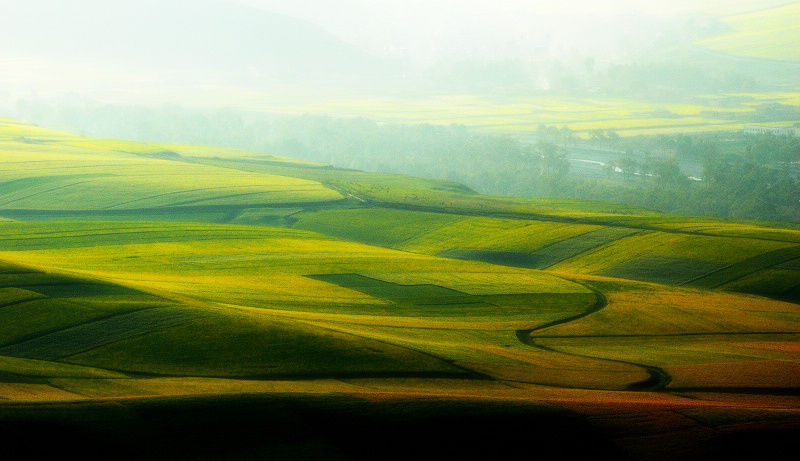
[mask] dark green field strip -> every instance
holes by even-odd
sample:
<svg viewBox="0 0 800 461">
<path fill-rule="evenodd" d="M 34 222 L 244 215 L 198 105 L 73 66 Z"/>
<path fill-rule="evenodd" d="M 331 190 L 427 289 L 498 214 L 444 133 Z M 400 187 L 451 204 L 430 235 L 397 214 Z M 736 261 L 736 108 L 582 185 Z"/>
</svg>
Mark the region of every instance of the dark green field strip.
<svg viewBox="0 0 800 461">
<path fill-rule="evenodd" d="M 761 270 L 770 268 L 774 266 L 796 260 L 800 257 L 800 246 L 786 248 L 775 250 L 758 255 L 720 269 L 708 274 L 686 282 L 687 285 L 695 287 L 708 289 L 715 288 Z"/>
<path fill-rule="evenodd" d="M 800 270 L 790 269 L 783 269 L 776 266 L 775 268 L 765 269 L 752 274 L 747 275 L 731 282 L 722 285 L 718 287 L 727 290 L 764 296 L 786 301 L 795 302 L 800 301 Z"/>
<path fill-rule="evenodd" d="M 607 227 L 555 242 L 533 252 L 501 251 L 482 249 L 473 249 L 455 248 L 446 250 L 437 254 L 438 256 L 462 260 L 472 260 L 507 266 L 535 269 L 544 269 L 593 249 L 639 232 L 639 230 L 635 229 L 616 227 Z"/>
<path fill-rule="evenodd" d="M 438 253 L 437 256 L 454 259 L 485 262 L 493 264 L 515 267 L 538 269 L 542 267 L 543 256 L 526 252 L 502 251 L 478 249 L 471 249 L 453 248 Z"/>
<path fill-rule="evenodd" d="M 113 316 L 67 328 L 18 343 L 0 348 L 0 355 L 22 358 L 42 360 L 56 360 L 90 350 L 125 339 L 188 323 L 198 319 L 209 317 L 213 314 L 192 310 L 173 308 L 151 308 Z"/>
<path fill-rule="evenodd" d="M 685 258 L 662 255 L 645 254 L 631 259 L 594 273 L 594 274 L 612 277 L 671 285 L 680 285 L 725 267 L 724 264 L 690 258 Z"/>
<path fill-rule="evenodd" d="M 417 306 L 460 305 L 488 306 L 480 297 L 439 286 L 427 284 L 411 285 L 401 285 L 351 273 L 347 274 L 308 275 L 307 277 L 359 291 L 370 296 L 403 304 L 413 304 Z"/>
<path fill-rule="evenodd" d="M 531 255 L 539 261 L 535 269 L 545 269 L 558 263 L 579 255 L 585 252 L 640 232 L 639 230 L 629 228 L 607 227 L 553 243 L 538 250 Z"/>
</svg>

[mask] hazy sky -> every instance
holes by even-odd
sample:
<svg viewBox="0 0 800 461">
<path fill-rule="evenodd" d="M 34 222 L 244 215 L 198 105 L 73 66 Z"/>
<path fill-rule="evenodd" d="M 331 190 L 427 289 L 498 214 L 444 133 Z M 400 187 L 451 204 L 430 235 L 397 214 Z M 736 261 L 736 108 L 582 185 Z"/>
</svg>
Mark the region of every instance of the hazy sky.
<svg viewBox="0 0 800 461">
<path fill-rule="evenodd" d="M 377 56 L 399 58 L 426 65 L 442 59 L 485 58 L 534 58 L 529 53 L 533 47 L 554 55 L 563 54 L 565 49 L 573 49 L 583 54 L 592 54 L 601 59 L 612 59 L 621 42 L 636 43 L 652 39 L 652 35 L 669 29 L 681 21 L 675 18 L 690 12 L 708 12 L 719 15 L 779 3 L 786 0 L 539 0 L 305 0 L 301 2 L 288 2 L 284 0 L 215 0 L 222 3 L 239 4 L 296 17 L 318 25 L 342 39 Z M 80 21 L 93 16 L 90 0 L 34 0 L 45 9 L 60 8 L 65 21 Z M 191 8 L 201 11 L 208 0 L 188 1 L 184 0 L 136 1 L 138 8 L 162 9 L 173 12 Z M 30 1 L 0 0 L 0 18 L 24 7 Z M 123 0 L 108 0 L 101 3 L 106 10 L 114 6 L 132 2 Z M 33 20 L 35 15 L 25 15 Z M 87 11 L 78 11 L 83 6 Z"/>
<path fill-rule="evenodd" d="M 526 58 L 530 47 L 547 46 L 551 54 L 563 53 L 563 48 L 572 48 L 611 59 L 620 40 L 634 42 L 651 39 L 646 33 L 664 29 L 664 25 L 689 14 L 726 13 L 740 9 L 752 9 L 767 3 L 780 3 L 782 0 L 559 0 L 309 0 L 301 2 L 287 2 L 283 0 L 226 0 L 258 8 L 280 12 L 316 23 L 350 43 L 355 43 L 375 54 L 390 57 L 407 57 L 429 64 L 443 58 L 492 57 L 492 51 L 500 57 Z"/>
<path fill-rule="evenodd" d="M 231 51 L 249 50 L 253 55 L 219 68 L 221 72 L 237 67 L 247 69 L 253 56 L 265 54 L 253 43 L 273 41 L 290 55 L 305 37 L 310 49 L 326 40 L 327 31 L 358 50 L 417 69 L 424 69 L 441 61 L 518 59 L 535 61 L 553 59 L 577 63 L 588 57 L 607 62 L 623 59 L 670 34 L 679 36 L 689 14 L 719 20 L 719 16 L 787 2 L 783 0 L 417 0 L 305 0 L 297 3 L 284 0 L 215 0 L 217 5 L 243 5 L 305 20 L 325 30 L 299 26 L 297 34 L 278 32 L 265 38 L 264 29 L 281 29 L 282 25 L 267 21 L 250 25 L 245 33 L 240 25 L 256 15 L 245 9 L 214 7 L 211 0 L 0 0 L 0 95 L 10 99 L 21 92 L 91 91 L 101 86 L 126 88 L 141 85 L 159 86 L 185 84 L 190 76 L 198 85 L 207 83 L 206 75 L 186 71 L 177 82 L 164 69 L 170 65 L 147 68 L 148 58 L 172 48 L 182 50 L 166 64 L 176 64 L 189 53 L 220 49 L 216 54 L 234 60 Z M 142 67 L 112 67 L 109 62 L 125 60 Z M 131 20 L 126 11 L 135 11 L 139 21 Z M 223 49 L 220 42 L 241 40 Z M 83 59 L 86 50 L 93 51 L 92 60 Z M 258 62 L 251 66 L 260 71 Z"/>
</svg>

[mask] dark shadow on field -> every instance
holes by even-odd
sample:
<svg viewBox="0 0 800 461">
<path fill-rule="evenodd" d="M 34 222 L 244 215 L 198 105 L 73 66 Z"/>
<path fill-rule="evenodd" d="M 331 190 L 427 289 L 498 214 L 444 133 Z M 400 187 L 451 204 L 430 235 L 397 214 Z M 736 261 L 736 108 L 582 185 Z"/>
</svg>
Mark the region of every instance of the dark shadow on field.
<svg viewBox="0 0 800 461">
<path fill-rule="evenodd" d="M 306 275 L 306 277 L 356 290 L 371 296 L 399 303 L 423 306 L 470 305 L 476 307 L 489 306 L 480 297 L 444 287 L 430 284 L 402 285 L 356 274 L 343 274 Z"/>
<path fill-rule="evenodd" d="M 763 253 L 725 267 L 719 270 L 711 272 L 703 276 L 690 281 L 689 285 L 698 288 L 716 288 L 750 274 L 766 269 L 779 266 L 783 264 L 789 263 L 791 268 L 791 262 L 800 258 L 800 245 L 795 247 L 783 248 Z"/>
<path fill-rule="evenodd" d="M 11 453 L 17 447 L 30 459 L 64 458 L 71 454 L 83 459 L 290 459 L 315 460 L 505 459 L 522 454 L 534 454 L 545 459 L 580 459 L 586 457 L 608 456 L 615 460 L 626 459 L 625 455 L 578 415 L 546 404 L 444 400 L 437 399 L 371 402 L 352 397 L 246 396 L 185 399 L 158 399 L 122 403 L 124 411 L 100 412 L 97 418 L 89 410 L 75 411 L 70 419 L 70 406 L 37 409 L 20 420 L 7 412 L 0 419 L 0 444 Z"/>
<path fill-rule="evenodd" d="M 503 251 L 484 249 L 477 249 L 455 248 L 441 252 L 436 256 L 464 260 L 473 260 L 508 266 L 535 269 L 544 269 L 593 249 L 640 232 L 637 229 L 606 227 L 552 243 L 532 252 L 524 251 Z"/>
<path fill-rule="evenodd" d="M 791 290 L 785 292 L 776 297 L 777 299 L 798 304 L 800 304 L 800 286 L 799 286 Z"/>
<path fill-rule="evenodd" d="M 371 401 L 349 396 L 247 395 L 239 396 L 184 398 L 162 398 L 83 404 L 43 404 L 4 406 L 0 412 L 0 443 L 8 453 L 18 453 L 29 459 L 133 460 L 146 459 L 194 460 L 199 459 L 339 460 L 492 459 L 517 459 L 521 456 L 543 459 L 683 460 L 794 459 L 800 425 L 790 422 L 765 422 L 703 429 L 703 437 L 694 437 L 683 428 L 672 431 L 666 426 L 651 440 L 651 432 L 637 427 L 643 419 L 634 417 L 627 423 L 612 430 L 593 426 L 586 417 L 545 403 L 439 399 Z M 634 459 L 616 444 L 636 446 Z M 627 420 L 611 414 L 610 418 L 623 423 Z"/>
<path fill-rule="evenodd" d="M 711 459 L 730 460 L 756 460 L 760 459 L 777 461 L 782 460 L 794 460 L 797 456 L 797 442 L 800 438 L 800 427 L 783 427 L 779 424 L 770 424 L 745 430 L 736 430 L 719 436 L 703 447 L 700 452 L 687 456 L 687 460 L 706 461 Z"/>
<path fill-rule="evenodd" d="M 610 277 L 673 285 L 681 285 L 725 267 L 723 264 L 691 258 L 676 257 L 665 255 L 648 254 L 635 257 L 603 270 L 596 272 L 596 274 Z"/>
<path fill-rule="evenodd" d="M 453 248 L 438 253 L 437 256 L 454 259 L 479 261 L 488 263 L 513 267 L 517 267 L 535 269 L 540 269 L 547 265 L 546 258 L 541 255 L 535 253 L 476 249 L 467 249 Z"/>
</svg>

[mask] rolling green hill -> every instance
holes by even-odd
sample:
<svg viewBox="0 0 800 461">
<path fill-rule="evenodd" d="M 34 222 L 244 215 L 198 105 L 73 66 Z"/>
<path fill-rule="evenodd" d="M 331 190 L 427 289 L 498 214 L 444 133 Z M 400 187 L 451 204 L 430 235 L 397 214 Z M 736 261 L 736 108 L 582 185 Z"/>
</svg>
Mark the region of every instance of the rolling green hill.
<svg viewBox="0 0 800 461">
<path fill-rule="evenodd" d="M 521 443 L 492 430 L 500 418 L 516 415 L 537 427 L 561 420 L 561 437 L 542 429 L 534 439 L 551 449 L 565 450 L 566 434 L 582 434 L 603 452 L 639 459 L 695 453 L 707 446 L 721 454 L 731 437 L 782 444 L 773 434 L 795 434 L 800 426 L 800 306 L 800 231 L 788 225 L 710 221 L 597 202 L 530 200 L 482 196 L 456 183 L 349 170 L 234 150 L 93 140 L 10 121 L 0 123 L 0 385 L 0 427 L 19 435 L 25 426 L 43 434 L 81 441 L 102 452 L 100 440 L 111 440 L 142 457 L 168 447 L 188 452 L 241 449 L 242 456 L 284 456 L 295 449 L 312 457 L 375 458 L 380 446 L 358 442 L 360 434 L 390 433 L 385 444 L 410 439 L 409 451 L 440 425 L 443 445 L 462 453 L 450 438 L 469 426 L 504 453 Z M 138 442 L 144 438 L 159 441 L 150 451 Z M 339 427 L 313 425 L 341 418 Z M 185 434 L 173 440 L 150 432 Z"/>
</svg>

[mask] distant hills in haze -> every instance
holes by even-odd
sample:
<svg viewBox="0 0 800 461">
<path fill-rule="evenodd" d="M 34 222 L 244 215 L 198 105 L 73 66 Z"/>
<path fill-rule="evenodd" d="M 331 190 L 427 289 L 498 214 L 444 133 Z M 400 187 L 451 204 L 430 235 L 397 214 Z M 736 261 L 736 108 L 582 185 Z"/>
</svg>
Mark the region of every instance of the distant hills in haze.
<svg viewBox="0 0 800 461">
<path fill-rule="evenodd" d="M 200 78 L 210 75 L 219 78 L 268 83 L 326 78 L 349 79 L 386 72 L 387 63 L 343 41 L 310 22 L 278 14 L 215 0 L 124 0 L 111 2 L 103 0 L 27 0 L 23 2 L 0 2 L 0 40 L 3 44 L 0 55 L 30 58 L 44 61 L 118 68 L 139 72 L 153 70 L 197 73 Z"/>
</svg>

